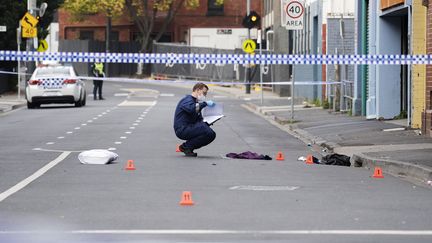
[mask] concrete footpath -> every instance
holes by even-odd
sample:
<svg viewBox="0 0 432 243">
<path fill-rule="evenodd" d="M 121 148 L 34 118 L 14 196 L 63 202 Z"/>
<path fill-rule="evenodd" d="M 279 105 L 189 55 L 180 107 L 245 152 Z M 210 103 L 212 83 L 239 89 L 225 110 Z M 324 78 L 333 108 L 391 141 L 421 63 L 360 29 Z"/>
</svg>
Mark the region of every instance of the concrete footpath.
<svg viewBox="0 0 432 243">
<path fill-rule="evenodd" d="M 323 156 L 332 153 L 344 154 L 351 157 L 352 166 L 373 169 L 377 166 L 381 167 L 384 173 L 410 180 L 414 182 L 426 185 L 432 181 L 432 138 L 421 135 L 419 130 L 408 129 L 406 120 L 392 120 L 386 121 L 368 120 L 364 117 L 354 117 L 349 115 L 332 112 L 319 107 L 309 107 L 302 104 L 294 104 L 294 121 L 291 120 L 291 98 L 281 98 L 270 92 L 264 91 L 264 99 L 261 105 L 261 92 L 253 91 L 249 94 L 245 94 L 245 90 L 238 88 L 215 87 L 211 87 L 217 91 L 229 93 L 246 102 L 244 107 L 268 120 L 275 125 L 303 141 L 317 152 Z"/>
<path fill-rule="evenodd" d="M 210 90 L 215 92 L 215 100 L 222 94 L 243 100 L 245 108 L 266 119 L 276 126 L 300 139 L 322 156 L 331 153 L 345 154 L 351 157 L 352 166 L 362 166 L 368 168 L 379 166 L 383 169 L 384 174 L 391 174 L 395 176 L 405 178 L 425 185 L 432 180 L 432 138 L 419 135 L 419 131 L 406 128 L 406 120 L 381 121 L 375 120 L 368 120 L 364 117 L 353 117 L 346 114 L 333 113 L 319 107 L 312 107 L 308 108 L 301 104 L 296 104 L 294 111 L 294 122 L 291 121 L 291 98 L 279 97 L 270 91 L 264 91 L 264 99 L 261 105 L 261 92 L 252 90 L 251 94 L 246 94 L 244 89 L 237 87 L 223 87 L 210 85 Z M 18 99 L 17 94 L 0 94 L 0 114 L 25 106 L 26 102 L 23 95 Z"/>
<path fill-rule="evenodd" d="M 20 99 L 18 99 L 18 96 L 16 92 L 14 93 L 6 93 L 0 94 L 0 114 L 22 107 L 26 106 L 26 102 L 25 97 L 23 93 L 20 94 Z"/>
</svg>

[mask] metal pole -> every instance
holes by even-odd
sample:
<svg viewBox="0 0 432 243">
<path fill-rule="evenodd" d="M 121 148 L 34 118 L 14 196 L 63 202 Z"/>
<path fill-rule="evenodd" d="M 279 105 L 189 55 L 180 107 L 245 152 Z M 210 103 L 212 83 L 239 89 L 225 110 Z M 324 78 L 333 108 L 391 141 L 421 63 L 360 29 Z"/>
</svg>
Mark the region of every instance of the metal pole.
<svg viewBox="0 0 432 243">
<path fill-rule="evenodd" d="M 294 104 L 295 96 L 294 92 L 295 88 L 295 72 L 294 63 L 292 66 L 292 77 L 291 94 L 291 122 L 294 122 Z M 293 31 L 292 30 L 288 30 L 288 42 L 292 41 L 291 40 L 291 36 L 293 35 Z M 291 43 L 288 43 L 288 48 L 289 49 Z M 291 50 L 288 50 L 288 52 L 288 53 L 292 53 Z"/>
<path fill-rule="evenodd" d="M 264 101 L 263 86 L 263 65 L 261 62 L 260 67 L 260 79 L 261 95 L 261 104 L 262 106 Z M 259 34 L 258 38 L 260 46 L 260 50 L 259 51 L 261 57 L 262 55 L 262 42 L 261 33 L 262 35 L 261 31 L 258 32 Z"/>
<path fill-rule="evenodd" d="M 18 95 L 18 100 L 22 99 L 21 98 L 20 96 L 21 96 L 20 92 L 21 88 L 21 72 L 20 61 L 18 58 L 18 65 L 17 69 L 18 77 L 17 81 Z M 20 51 L 21 51 L 20 47 L 21 43 L 21 27 L 19 22 L 19 27 L 17 29 L 17 47 L 18 55 L 20 55 Z"/>
<path fill-rule="evenodd" d="M 111 23 L 112 19 L 110 15 L 111 15 L 111 11 L 112 10 L 108 9 L 107 14 L 106 38 L 106 53 L 110 53 L 110 41 Z M 109 64 L 107 61 L 105 64 L 105 77 L 109 77 Z"/>
<path fill-rule="evenodd" d="M 251 93 L 250 74 L 250 69 L 249 64 L 246 65 L 245 74 L 247 82 L 245 91 L 247 95 Z M 250 0 L 247 0 L 247 15 L 251 14 L 250 13 Z M 250 39 L 250 29 L 248 29 L 248 39 Z"/>
</svg>

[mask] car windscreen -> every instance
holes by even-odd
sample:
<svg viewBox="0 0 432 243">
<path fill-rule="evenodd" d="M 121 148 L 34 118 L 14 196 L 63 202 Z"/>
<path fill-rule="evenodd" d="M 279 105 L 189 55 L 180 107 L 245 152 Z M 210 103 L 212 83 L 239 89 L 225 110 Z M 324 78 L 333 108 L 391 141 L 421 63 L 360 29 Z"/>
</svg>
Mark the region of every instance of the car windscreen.
<svg viewBox="0 0 432 243">
<path fill-rule="evenodd" d="M 49 68 L 42 68 L 38 70 L 37 69 L 36 76 L 39 77 L 45 77 L 66 76 L 70 76 L 70 68 L 68 67 L 56 67 L 52 68 L 48 67 Z"/>
</svg>

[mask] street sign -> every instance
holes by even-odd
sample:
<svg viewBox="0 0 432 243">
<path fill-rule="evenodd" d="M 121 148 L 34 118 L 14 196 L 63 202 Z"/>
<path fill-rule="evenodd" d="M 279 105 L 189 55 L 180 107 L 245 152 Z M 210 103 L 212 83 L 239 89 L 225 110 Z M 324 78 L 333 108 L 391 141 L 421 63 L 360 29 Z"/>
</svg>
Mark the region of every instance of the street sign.
<svg viewBox="0 0 432 243">
<path fill-rule="evenodd" d="M 37 18 L 36 18 L 31 14 L 27 12 L 23 17 L 21 20 L 21 26 L 24 28 L 34 28 L 37 24 L 39 22 Z"/>
<path fill-rule="evenodd" d="M 39 43 L 37 50 L 39 52 L 45 52 L 48 48 L 48 44 L 46 40 L 40 40 Z"/>
<path fill-rule="evenodd" d="M 6 32 L 7 30 L 7 26 L 0 26 L 0 32 Z"/>
<path fill-rule="evenodd" d="M 242 47 L 244 48 L 242 48 L 245 53 L 249 53 L 249 54 L 254 52 L 256 48 L 256 44 L 255 41 L 251 40 L 252 39 L 248 39 L 244 41 Z"/>
<path fill-rule="evenodd" d="M 22 37 L 25 38 L 32 38 L 37 37 L 37 28 L 23 28 L 22 31 Z"/>
<path fill-rule="evenodd" d="M 281 25 L 285 27 L 288 30 L 299 30 L 303 29 L 304 25 L 304 20 L 303 22 L 304 14 L 304 1 L 302 0 L 281 0 Z"/>
</svg>

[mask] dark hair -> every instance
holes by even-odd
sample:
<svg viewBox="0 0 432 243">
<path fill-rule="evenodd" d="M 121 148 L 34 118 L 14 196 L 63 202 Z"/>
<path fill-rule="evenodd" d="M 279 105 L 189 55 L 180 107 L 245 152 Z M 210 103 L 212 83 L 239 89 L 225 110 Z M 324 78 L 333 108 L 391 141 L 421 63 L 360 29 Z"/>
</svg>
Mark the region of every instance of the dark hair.
<svg viewBox="0 0 432 243">
<path fill-rule="evenodd" d="M 207 88 L 205 89 L 209 90 L 208 86 L 206 84 L 202 83 L 198 83 L 194 85 L 192 91 L 200 90 L 204 88 Z"/>
</svg>

